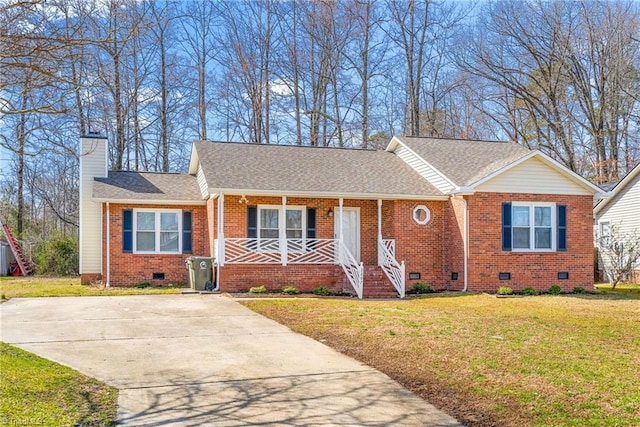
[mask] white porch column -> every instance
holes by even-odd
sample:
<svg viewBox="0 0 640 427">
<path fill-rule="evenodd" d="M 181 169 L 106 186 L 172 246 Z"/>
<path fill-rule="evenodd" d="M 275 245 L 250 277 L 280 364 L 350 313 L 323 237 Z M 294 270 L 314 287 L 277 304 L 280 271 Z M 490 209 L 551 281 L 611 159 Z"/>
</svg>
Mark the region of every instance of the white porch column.
<svg viewBox="0 0 640 427">
<path fill-rule="evenodd" d="M 217 210 L 217 219 L 218 223 L 217 225 L 218 247 L 218 254 L 219 260 L 217 260 L 219 268 L 220 267 L 224 266 L 225 255 L 224 226 L 224 195 L 221 191 L 218 197 Z"/>
<path fill-rule="evenodd" d="M 342 244 L 343 241 L 343 198 L 339 198 L 339 239 Z"/>
<path fill-rule="evenodd" d="M 287 197 L 282 195 L 282 214 L 280 220 L 280 242 L 281 262 L 283 266 L 287 266 L 287 248 L 286 225 L 286 213 Z"/>
<path fill-rule="evenodd" d="M 380 247 L 382 243 L 382 200 L 378 198 L 377 203 L 377 212 L 378 218 L 377 216 L 378 224 L 378 239 L 377 246 L 378 260 L 378 265 L 382 265 L 381 258 L 381 249 Z"/>
</svg>

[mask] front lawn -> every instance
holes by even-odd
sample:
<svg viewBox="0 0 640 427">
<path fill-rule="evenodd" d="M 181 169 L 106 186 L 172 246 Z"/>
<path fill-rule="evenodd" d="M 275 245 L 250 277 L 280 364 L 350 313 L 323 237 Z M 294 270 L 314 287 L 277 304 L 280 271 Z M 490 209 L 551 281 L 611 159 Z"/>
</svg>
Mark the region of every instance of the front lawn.
<svg viewBox="0 0 640 427">
<path fill-rule="evenodd" d="M 595 287 L 598 291 L 607 293 L 610 292 L 616 292 L 626 294 L 640 294 L 640 284 L 628 283 L 622 283 L 617 285 L 613 291 L 611 283 L 602 283 L 600 284 L 596 284 Z"/>
<path fill-rule="evenodd" d="M 85 376 L 73 370 L 4 343 L 0 342 L 0 425 L 19 426 L 35 425 L 42 426 L 110 426 L 115 423 L 117 407 L 117 389 Z"/>
<path fill-rule="evenodd" d="M 0 277 L 0 297 L 3 299 L 9 299 L 15 297 L 41 297 L 64 296 L 102 296 L 150 294 L 179 293 L 182 288 L 176 287 L 170 287 L 156 288 L 152 287 L 140 288 L 133 287 L 131 288 L 113 287 L 104 289 L 96 286 L 81 285 L 79 277 L 61 277 L 57 278 L 36 276 L 29 276 L 27 277 Z"/>
<path fill-rule="evenodd" d="M 370 301 L 313 299 L 255 300 L 241 302 L 252 309 L 382 371 L 422 397 L 469 426 L 621 426 L 640 425 L 640 295 L 621 295 L 547 296 L 516 298 L 498 298 L 488 295 L 466 295 L 461 294 L 402 301 Z"/>
</svg>

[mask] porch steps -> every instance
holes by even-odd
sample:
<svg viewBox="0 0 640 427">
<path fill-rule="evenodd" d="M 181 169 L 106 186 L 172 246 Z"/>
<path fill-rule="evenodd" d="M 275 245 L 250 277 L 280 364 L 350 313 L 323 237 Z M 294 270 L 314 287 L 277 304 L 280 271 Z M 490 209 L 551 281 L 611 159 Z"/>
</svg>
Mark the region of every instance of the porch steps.
<svg viewBox="0 0 640 427">
<path fill-rule="evenodd" d="M 380 267 L 376 265 L 368 265 L 364 267 L 364 275 L 363 294 L 364 298 L 398 298 L 399 296 L 394 287 Z"/>
<path fill-rule="evenodd" d="M 395 298 L 399 298 L 399 295 L 381 268 L 376 265 L 364 265 L 363 292 L 363 298 L 374 299 Z M 343 272 L 337 284 L 346 292 L 354 292 L 346 275 Z"/>
</svg>

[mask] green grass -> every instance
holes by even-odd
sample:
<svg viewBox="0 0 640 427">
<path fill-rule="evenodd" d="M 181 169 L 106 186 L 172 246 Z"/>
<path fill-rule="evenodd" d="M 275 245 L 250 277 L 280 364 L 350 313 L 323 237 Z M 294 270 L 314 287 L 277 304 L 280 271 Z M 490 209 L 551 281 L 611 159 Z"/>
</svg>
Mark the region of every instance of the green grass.
<svg viewBox="0 0 640 427">
<path fill-rule="evenodd" d="M 640 426 L 640 295 L 609 294 L 570 296 L 546 296 L 506 299 L 488 295 L 460 295 L 437 296 L 405 301 L 365 301 L 312 299 L 243 301 L 246 306 L 384 372 L 427 400 L 469 426 Z"/>
<path fill-rule="evenodd" d="M 640 294 L 640 284 L 624 283 L 618 284 L 615 289 L 616 290 L 611 291 L 612 285 L 609 283 L 595 284 L 596 289 L 602 292 L 615 292 L 625 294 Z"/>
<path fill-rule="evenodd" d="M 80 279 L 76 277 L 63 277 L 57 278 L 34 276 L 29 277 L 0 277 L 0 297 L 5 296 L 1 299 L 9 299 L 15 297 L 45 297 L 68 296 L 101 296 L 155 294 L 168 294 L 177 293 L 181 291 L 180 287 L 146 288 L 126 288 L 120 287 L 102 288 L 94 286 L 80 285 Z"/>
<path fill-rule="evenodd" d="M 0 343 L 0 425 L 75 426 L 109 426 L 115 423 L 117 407 L 117 389 L 85 376 L 73 370 L 4 343 Z"/>
</svg>

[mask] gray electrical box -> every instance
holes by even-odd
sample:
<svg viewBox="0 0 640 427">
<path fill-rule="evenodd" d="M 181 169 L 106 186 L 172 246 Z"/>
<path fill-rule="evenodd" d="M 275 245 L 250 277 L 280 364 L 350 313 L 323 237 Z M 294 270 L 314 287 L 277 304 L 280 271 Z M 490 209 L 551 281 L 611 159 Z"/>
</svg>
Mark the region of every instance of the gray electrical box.
<svg viewBox="0 0 640 427">
<path fill-rule="evenodd" d="M 218 289 L 215 283 L 215 258 L 209 257 L 201 257 L 193 256 L 186 259 L 186 265 L 189 272 L 189 281 L 191 289 L 205 291 L 213 291 Z"/>
</svg>

